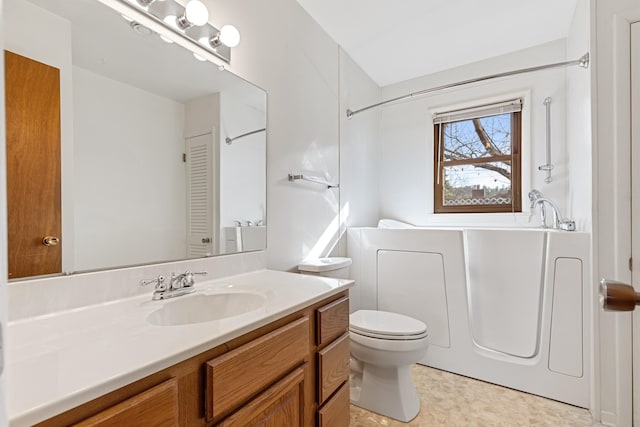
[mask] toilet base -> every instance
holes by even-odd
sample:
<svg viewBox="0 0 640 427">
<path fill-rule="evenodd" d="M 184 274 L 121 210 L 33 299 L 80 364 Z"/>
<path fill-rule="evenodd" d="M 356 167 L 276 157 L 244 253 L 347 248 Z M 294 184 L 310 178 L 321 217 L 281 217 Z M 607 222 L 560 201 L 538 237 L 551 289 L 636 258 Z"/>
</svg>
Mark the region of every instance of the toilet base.
<svg viewBox="0 0 640 427">
<path fill-rule="evenodd" d="M 420 403 L 415 388 L 409 365 L 397 366 L 376 366 L 365 363 L 362 370 L 352 369 L 350 377 L 350 389 L 351 403 L 364 409 L 407 423 L 416 417 L 420 409 Z"/>
</svg>

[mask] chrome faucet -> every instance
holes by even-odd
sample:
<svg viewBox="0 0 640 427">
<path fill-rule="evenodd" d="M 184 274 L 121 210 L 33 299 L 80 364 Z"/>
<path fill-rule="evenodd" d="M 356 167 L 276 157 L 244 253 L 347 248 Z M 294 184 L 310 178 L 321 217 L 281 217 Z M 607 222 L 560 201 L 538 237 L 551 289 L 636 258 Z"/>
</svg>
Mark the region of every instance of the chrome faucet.
<svg viewBox="0 0 640 427">
<path fill-rule="evenodd" d="M 540 191 L 533 189 L 528 194 L 531 210 L 538 206 L 540 207 L 541 228 L 548 228 L 546 220 L 546 216 L 545 203 L 551 207 L 552 211 L 553 224 L 552 229 L 559 229 L 567 231 L 575 231 L 575 221 L 563 218 L 559 209 L 554 202 L 549 199 L 544 197 Z"/>
<path fill-rule="evenodd" d="M 140 281 L 140 286 L 145 286 L 154 283 L 156 285 L 153 293 L 152 300 L 159 300 L 171 298 L 194 292 L 195 279 L 195 275 L 206 275 L 207 271 L 199 272 L 193 272 L 187 271 L 187 272 L 179 274 L 172 273 L 169 284 L 165 284 L 165 277 L 161 275 L 154 279 L 144 280 Z"/>
</svg>

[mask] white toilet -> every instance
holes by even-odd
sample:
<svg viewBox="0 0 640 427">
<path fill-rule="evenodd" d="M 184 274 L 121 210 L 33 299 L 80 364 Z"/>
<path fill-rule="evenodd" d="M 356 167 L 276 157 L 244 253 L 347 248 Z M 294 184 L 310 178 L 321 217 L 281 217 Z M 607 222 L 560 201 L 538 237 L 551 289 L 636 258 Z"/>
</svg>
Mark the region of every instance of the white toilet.
<svg viewBox="0 0 640 427">
<path fill-rule="evenodd" d="M 412 420 L 420 411 L 420 403 L 416 393 L 410 367 L 424 357 L 428 346 L 426 324 L 416 319 L 395 313 L 373 310 L 358 310 L 350 315 L 351 376 L 350 381 L 351 403 L 376 413 L 405 422 Z M 301 263 L 298 267 L 301 272 L 332 277 L 346 278 L 352 261 L 348 258 L 322 258 Z"/>
</svg>

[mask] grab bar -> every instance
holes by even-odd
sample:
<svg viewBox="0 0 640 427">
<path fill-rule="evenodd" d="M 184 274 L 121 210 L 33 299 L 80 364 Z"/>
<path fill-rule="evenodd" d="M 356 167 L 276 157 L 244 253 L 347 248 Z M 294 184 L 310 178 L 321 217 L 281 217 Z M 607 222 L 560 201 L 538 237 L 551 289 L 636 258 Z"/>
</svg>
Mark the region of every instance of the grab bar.
<svg viewBox="0 0 640 427">
<path fill-rule="evenodd" d="M 328 189 L 333 188 L 339 188 L 339 184 L 335 183 L 331 183 L 319 178 L 314 177 L 310 177 L 302 174 L 288 174 L 288 181 L 292 181 L 301 180 L 323 185 L 327 186 Z"/>
<path fill-rule="evenodd" d="M 552 101 L 551 97 L 547 97 L 544 101 L 544 104 L 546 108 L 546 164 L 538 166 L 539 171 L 547 171 L 547 177 L 545 178 L 545 182 L 548 183 L 552 182 L 551 172 L 555 166 L 551 162 L 551 101 Z"/>
</svg>

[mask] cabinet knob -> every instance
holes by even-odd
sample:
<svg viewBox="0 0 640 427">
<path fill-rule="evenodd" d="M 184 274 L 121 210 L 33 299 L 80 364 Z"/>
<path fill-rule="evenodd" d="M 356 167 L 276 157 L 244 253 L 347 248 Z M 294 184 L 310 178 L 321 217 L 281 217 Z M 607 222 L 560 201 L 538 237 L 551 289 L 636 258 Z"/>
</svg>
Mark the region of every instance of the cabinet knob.
<svg viewBox="0 0 640 427">
<path fill-rule="evenodd" d="M 211 239 L 208 237 L 204 238 L 201 239 L 203 240 L 201 240 L 203 244 L 206 244 L 211 242 Z"/>
</svg>

